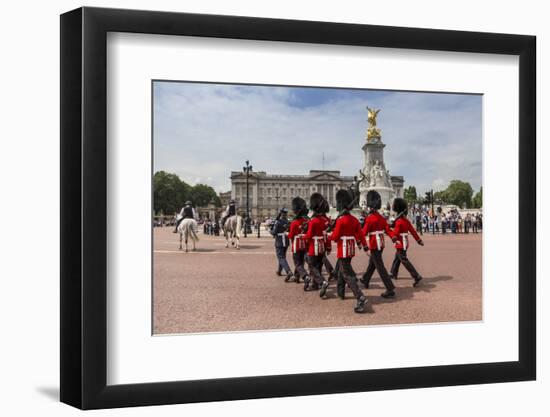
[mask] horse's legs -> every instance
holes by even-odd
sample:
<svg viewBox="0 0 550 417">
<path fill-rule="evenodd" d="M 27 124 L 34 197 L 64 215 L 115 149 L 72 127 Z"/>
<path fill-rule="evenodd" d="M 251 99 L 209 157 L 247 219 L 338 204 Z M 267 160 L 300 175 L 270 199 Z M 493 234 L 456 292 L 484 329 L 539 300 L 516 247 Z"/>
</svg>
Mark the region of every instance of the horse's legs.
<svg viewBox="0 0 550 417">
<path fill-rule="evenodd" d="M 185 251 L 187 254 L 188 250 L 188 243 L 189 233 L 188 229 L 186 229 L 185 234 Z"/>
<path fill-rule="evenodd" d="M 180 231 L 179 238 L 179 250 L 182 250 L 182 234 Z"/>
</svg>

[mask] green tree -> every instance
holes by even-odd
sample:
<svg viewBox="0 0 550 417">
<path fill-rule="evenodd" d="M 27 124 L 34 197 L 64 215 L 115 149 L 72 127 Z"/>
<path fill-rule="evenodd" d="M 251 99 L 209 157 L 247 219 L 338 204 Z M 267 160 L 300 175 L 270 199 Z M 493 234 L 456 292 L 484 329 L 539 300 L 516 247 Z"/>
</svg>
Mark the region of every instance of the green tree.
<svg viewBox="0 0 550 417">
<path fill-rule="evenodd" d="M 189 195 L 190 200 L 191 200 L 195 207 L 203 207 L 208 205 L 212 200 L 217 207 L 221 206 L 221 202 L 217 194 L 213 188 L 207 185 L 203 184 L 197 184 L 191 188 Z"/>
<path fill-rule="evenodd" d="M 472 200 L 473 190 L 470 184 L 466 182 L 459 180 L 452 180 L 447 188 L 444 192 L 444 201 L 448 203 L 456 205 L 460 207 L 464 207 L 469 208 L 472 206 Z"/>
<path fill-rule="evenodd" d="M 180 210 L 189 196 L 190 186 L 181 180 L 177 175 L 168 173 L 164 171 L 159 171 L 154 174 L 153 181 L 153 204 L 155 213 L 159 213 L 161 212 L 168 215 Z"/>
<path fill-rule="evenodd" d="M 447 203 L 447 197 L 446 190 L 442 190 L 444 191 L 440 191 L 434 192 L 434 198 L 435 202 L 440 203 Z"/>
<path fill-rule="evenodd" d="M 410 186 L 404 189 L 404 198 L 409 204 L 414 203 L 417 201 L 417 191 L 415 186 Z"/>
<path fill-rule="evenodd" d="M 472 206 L 475 208 L 482 208 L 483 205 L 482 200 L 482 187 L 480 187 L 480 189 L 474 196 L 472 200 Z"/>
</svg>

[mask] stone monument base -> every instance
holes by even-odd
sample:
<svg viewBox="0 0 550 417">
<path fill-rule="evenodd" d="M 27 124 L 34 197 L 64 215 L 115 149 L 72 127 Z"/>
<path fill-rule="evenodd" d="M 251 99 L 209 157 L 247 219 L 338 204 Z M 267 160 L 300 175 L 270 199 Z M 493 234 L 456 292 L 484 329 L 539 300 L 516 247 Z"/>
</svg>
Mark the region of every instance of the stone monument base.
<svg viewBox="0 0 550 417">
<path fill-rule="evenodd" d="M 379 193 L 381 197 L 381 208 L 384 209 L 386 208 L 388 204 L 391 206 L 393 200 L 395 196 L 395 192 L 392 188 L 382 187 L 373 187 L 371 188 L 367 188 L 365 191 L 361 192 L 360 201 L 360 207 L 366 207 L 366 196 L 369 190 L 373 190 Z"/>
</svg>

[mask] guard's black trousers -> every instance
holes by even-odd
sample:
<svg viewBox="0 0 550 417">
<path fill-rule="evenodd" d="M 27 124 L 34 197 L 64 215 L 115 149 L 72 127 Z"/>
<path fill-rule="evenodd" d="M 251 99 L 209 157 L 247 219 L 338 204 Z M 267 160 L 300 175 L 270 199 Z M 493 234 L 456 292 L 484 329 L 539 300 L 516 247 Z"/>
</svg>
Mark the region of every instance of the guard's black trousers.
<svg viewBox="0 0 550 417">
<path fill-rule="evenodd" d="M 397 278 L 400 265 L 402 264 L 408 271 L 413 278 L 419 278 L 419 274 L 413 265 L 410 261 L 407 256 L 406 250 L 400 249 L 396 249 L 395 256 L 391 268 L 391 273 L 393 277 Z"/>
<path fill-rule="evenodd" d="M 312 279 L 314 287 L 318 287 L 325 281 L 321 273 L 321 269 L 323 264 L 323 255 L 319 255 L 315 256 L 308 255 L 307 260 L 309 268 L 309 274 Z"/>
<path fill-rule="evenodd" d="M 286 254 L 288 247 L 275 247 L 278 264 L 278 268 L 277 270 L 279 274 L 283 269 L 288 275 L 291 271 L 291 270 L 286 259 Z"/>
<path fill-rule="evenodd" d="M 393 284 L 385 266 L 383 262 L 382 255 L 383 250 L 377 250 L 375 249 L 370 251 L 370 258 L 367 270 L 363 276 L 363 282 L 368 286 L 373 275 L 375 270 L 377 270 L 384 285 L 388 291 L 392 291 L 395 287 Z"/>
<path fill-rule="evenodd" d="M 358 299 L 364 295 L 358 285 L 357 281 L 356 274 L 351 265 L 352 258 L 339 258 L 337 261 L 335 271 L 337 278 L 337 292 L 339 297 L 344 298 L 345 292 L 345 288 L 346 284 L 351 289 L 353 293 L 355 298 Z"/>
<path fill-rule="evenodd" d="M 293 253 L 293 259 L 295 267 L 295 271 L 294 273 L 297 278 L 301 278 L 304 279 L 307 275 L 307 273 L 304 267 L 306 253 L 305 249 L 304 251 L 299 251 L 295 253 Z"/>
<path fill-rule="evenodd" d="M 328 273 L 331 274 L 334 272 L 334 268 L 331 263 L 326 254 L 323 256 L 322 263 Z"/>
</svg>

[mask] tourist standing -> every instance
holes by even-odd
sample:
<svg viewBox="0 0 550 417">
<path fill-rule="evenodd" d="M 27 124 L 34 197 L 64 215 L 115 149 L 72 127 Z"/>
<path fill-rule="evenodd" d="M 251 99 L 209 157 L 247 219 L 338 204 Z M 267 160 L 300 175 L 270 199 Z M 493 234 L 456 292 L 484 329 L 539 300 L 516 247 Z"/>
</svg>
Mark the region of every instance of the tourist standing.
<svg viewBox="0 0 550 417">
<path fill-rule="evenodd" d="M 422 223 L 422 218 L 420 210 L 416 209 L 415 212 L 415 219 L 416 229 L 422 236 L 423 232 Z"/>
</svg>

